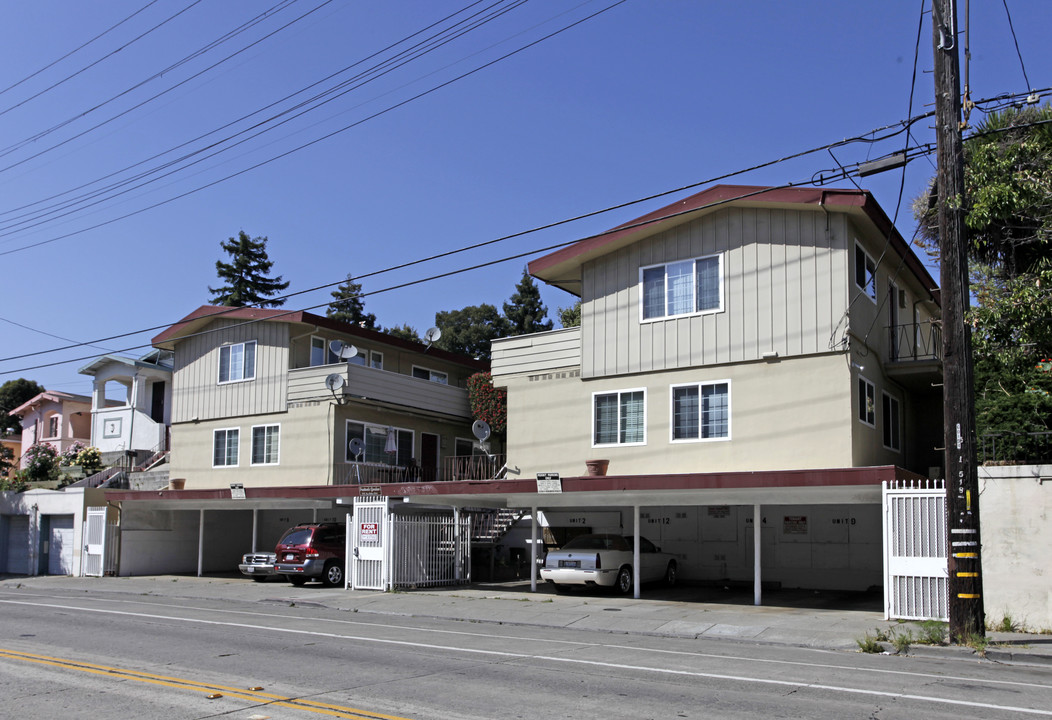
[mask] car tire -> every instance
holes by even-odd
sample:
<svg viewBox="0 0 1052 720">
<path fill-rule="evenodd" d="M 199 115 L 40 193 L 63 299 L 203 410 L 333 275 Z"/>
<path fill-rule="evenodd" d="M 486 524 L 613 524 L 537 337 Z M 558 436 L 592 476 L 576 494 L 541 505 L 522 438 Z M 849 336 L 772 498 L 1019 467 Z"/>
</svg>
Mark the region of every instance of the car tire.
<svg viewBox="0 0 1052 720">
<path fill-rule="evenodd" d="M 665 577 L 665 584 L 669 587 L 675 586 L 678 578 L 678 569 L 675 561 L 670 561 L 666 570 Z"/>
<path fill-rule="evenodd" d="M 298 587 L 304 585 L 308 578 L 298 575 L 286 575 L 287 580 L 293 585 Z"/>
<path fill-rule="evenodd" d="M 343 585 L 344 579 L 344 573 L 342 565 L 335 561 L 330 561 L 325 567 L 322 577 L 323 583 L 328 587 L 337 587 Z"/>
<path fill-rule="evenodd" d="M 625 566 L 619 570 L 614 586 L 615 592 L 619 594 L 627 594 L 633 590 L 633 576 L 631 567 Z"/>
</svg>

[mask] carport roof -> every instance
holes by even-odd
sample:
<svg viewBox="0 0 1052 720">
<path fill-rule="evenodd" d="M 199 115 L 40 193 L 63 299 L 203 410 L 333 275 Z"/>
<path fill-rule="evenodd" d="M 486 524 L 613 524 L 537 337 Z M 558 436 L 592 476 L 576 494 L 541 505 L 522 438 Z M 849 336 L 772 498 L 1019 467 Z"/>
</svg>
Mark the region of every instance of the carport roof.
<svg viewBox="0 0 1052 720">
<path fill-rule="evenodd" d="M 143 508 L 190 509 L 275 509 L 295 507 L 330 507 L 334 504 L 348 504 L 363 494 L 404 499 L 408 503 L 462 507 L 527 508 L 593 508 L 634 506 L 707 505 L 879 504 L 882 481 L 919 480 L 923 477 L 892 465 L 856 468 L 747 472 L 561 477 L 561 492 L 538 492 L 536 479 L 513 479 L 419 483 L 396 483 L 368 486 L 245 487 L 245 499 L 232 499 L 230 489 L 204 489 L 145 491 L 106 491 L 107 499 Z"/>
</svg>

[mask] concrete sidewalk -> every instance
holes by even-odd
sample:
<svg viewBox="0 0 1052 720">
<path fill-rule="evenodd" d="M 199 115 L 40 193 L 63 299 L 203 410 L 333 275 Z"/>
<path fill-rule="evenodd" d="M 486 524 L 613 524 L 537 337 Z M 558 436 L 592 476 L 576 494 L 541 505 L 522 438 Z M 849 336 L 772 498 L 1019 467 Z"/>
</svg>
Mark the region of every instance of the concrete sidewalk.
<svg viewBox="0 0 1052 720">
<path fill-rule="evenodd" d="M 298 587 L 276 580 L 260 583 L 237 576 L 217 575 L 202 576 L 173 575 L 137 577 L 77 578 L 57 576 L 7 577 L 0 581 L 4 595 L 19 589 L 124 594 L 310 605 L 381 616 L 404 616 L 530 627 L 561 628 L 670 637 L 724 639 L 748 642 L 858 651 L 858 639 L 884 632 L 920 634 L 920 624 L 884 621 L 879 593 L 818 593 L 811 591 L 774 591 L 765 593 L 763 606 L 753 606 L 751 589 L 682 587 L 645 591 L 639 600 L 596 591 L 559 595 L 543 585 L 533 594 L 528 582 L 495 583 L 388 593 L 331 589 L 314 583 Z M 986 658 L 995 661 L 1052 665 L 1052 635 L 989 632 Z M 972 648 L 913 645 L 908 654 L 974 655 Z M 883 645 L 894 653 L 890 642 Z"/>
</svg>

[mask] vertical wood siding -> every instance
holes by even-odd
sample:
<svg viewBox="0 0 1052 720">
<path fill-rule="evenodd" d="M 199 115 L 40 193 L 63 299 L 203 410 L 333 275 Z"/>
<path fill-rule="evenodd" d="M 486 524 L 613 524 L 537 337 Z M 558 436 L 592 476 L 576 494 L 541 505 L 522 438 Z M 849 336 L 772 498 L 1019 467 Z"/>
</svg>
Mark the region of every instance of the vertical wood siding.
<svg viewBox="0 0 1052 720">
<path fill-rule="evenodd" d="M 219 319 L 208 327 L 212 331 L 183 340 L 176 345 L 173 381 L 173 423 L 252 415 L 285 411 L 287 378 L 289 369 L 288 348 L 288 325 L 284 323 L 263 322 L 240 324 L 236 321 Z M 255 353 L 255 380 L 218 384 L 219 350 L 220 346 L 250 341 L 257 341 Z"/>
<path fill-rule="evenodd" d="M 582 376 L 595 377 L 756 360 L 772 350 L 782 357 L 827 352 L 831 335 L 847 309 L 850 261 L 848 224 L 845 216 L 814 210 L 727 208 L 641 241 L 586 265 L 583 272 Z M 640 323 L 639 268 L 646 266 L 716 254 L 723 253 L 724 308 L 722 312 Z"/>
</svg>

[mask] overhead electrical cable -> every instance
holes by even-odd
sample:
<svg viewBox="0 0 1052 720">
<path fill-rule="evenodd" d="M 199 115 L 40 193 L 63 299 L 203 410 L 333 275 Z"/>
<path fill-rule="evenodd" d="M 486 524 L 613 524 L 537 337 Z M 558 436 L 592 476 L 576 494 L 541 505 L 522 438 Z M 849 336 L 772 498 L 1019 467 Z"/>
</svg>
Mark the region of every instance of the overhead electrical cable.
<svg viewBox="0 0 1052 720">
<path fill-rule="evenodd" d="M 619 0 L 606 7 L 507 53 L 450 79 L 365 117 L 291 149 L 213 181 L 153 204 L 97 224 L 45 240 L 0 252 L 2 256 L 44 245 L 93 230 L 171 203 L 265 166 L 292 154 L 313 146 L 437 91 L 520 53 L 614 8 L 628 0 Z"/>
<path fill-rule="evenodd" d="M 92 38 L 48 64 L 26 76 L 5 88 L 0 89 L 0 96 L 51 68 L 98 40 L 127 22 L 159 1 L 160 0 L 151 0 L 147 4 Z"/>
<path fill-rule="evenodd" d="M 248 50 L 331 3 L 334 0 L 325 0 L 320 5 L 207 67 L 160 92 L 142 101 L 91 127 L 37 152 L 1 168 L 0 173 L 11 170 L 80 138 L 89 133 L 146 105 L 210 71 L 222 64 Z M 56 128 L 73 121 L 155 79 L 162 77 L 166 73 L 204 51 L 202 50 L 181 60 L 170 68 L 157 73 L 129 89 L 65 122 Z M 0 158 L 37 139 L 31 138 L 7 152 L 0 152 Z M 287 5 L 299 0 L 284 0 L 278 5 Z M 261 17 L 252 24 L 262 22 L 265 18 Z M 242 32 L 249 28 L 242 28 L 237 32 Z M 219 44 L 218 40 L 209 45 Z"/>
<path fill-rule="evenodd" d="M 341 82 L 337 87 L 344 86 L 350 81 L 365 78 L 363 82 L 312 107 L 241 140 L 168 172 L 156 175 L 162 171 L 226 143 L 255 129 L 263 127 L 295 109 L 299 108 L 316 99 L 325 97 L 333 92 L 333 87 L 279 113 L 226 137 L 130 177 L 76 197 L 32 212 L 16 216 L 8 220 L 2 229 L 12 231 L 0 234 L 0 238 L 16 232 L 38 226 L 110 200 L 186 169 L 240 145 L 307 113 L 394 69 L 390 66 L 391 60 L 386 61 L 356 76 L 350 80 Z M 445 30 L 439 35 L 434 36 L 425 43 L 419 43 L 414 49 L 424 45 L 422 50 L 400 62 L 394 67 L 399 67 L 439 47 L 522 4 L 528 0 L 516 0 L 513 4 L 461 28 L 452 36 L 448 35 L 449 30 Z M 219 131 L 214 130 L 176 147 L 175 150 Z M 244 116 L 223 126 L 221 130 L 262 111 L 260 110 Z M 304 91 L 301 90 L 269 105 L 265 110 Z M 154 175 L 154 177 L 130 188 L 126 186 Z M 173 150 L 167 150 L 154 156 L 150 160 L 164 156 Z M 127 189 L 107 195 L 105 193 L 116 190 L 123 187 Z M 120 174 L 123 170 L 107 175 L 104 179 Z M 144 164 L 147 160 L 131 166 L 125 170 Z M 93 181 L 79 187 L 86 187 L 99 181 Z M 100 197 L 96 202 L 87 202 Z M 22 208 L 26 208 L 38 203 L 33 203 Z M 408 51 L 402 51 L 400 55 Z"/>
<path fill-rule="evenodd" d="M 1018 38 L 1015 32 L 1011 14 L 1008 5 L 1007 0 L 1002 0 L 1016 52 L 1027 89 L 1031 88 L 1030 82 L 1026 71 L 1019 45 Z"/>
<path fill-rule="evenodd" d="M 186 12 L 201 2 L 203 0 L 195 0 L 191 4 L 109 53 L 59 81 L 10 107 L 0 110 L 0 117 L 13 110 L 18 108 L 65 83 L 120 52 Z"/>
</svg>

